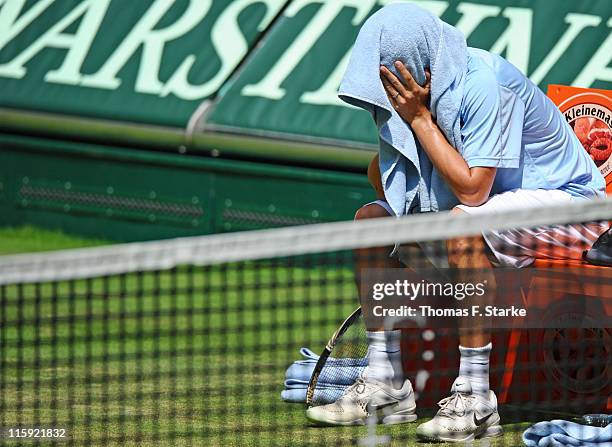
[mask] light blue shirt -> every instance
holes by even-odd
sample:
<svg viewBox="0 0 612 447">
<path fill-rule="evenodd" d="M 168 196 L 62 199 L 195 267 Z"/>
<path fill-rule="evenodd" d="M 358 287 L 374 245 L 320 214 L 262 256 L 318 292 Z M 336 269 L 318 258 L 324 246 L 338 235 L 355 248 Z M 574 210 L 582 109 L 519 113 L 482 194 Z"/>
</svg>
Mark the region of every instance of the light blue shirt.
<svg viewBox="0 0 612 447">
<path fill-rule="evenodd" d="M 460 112 L 463 147 L 462 155 L 469 167 L 498 167 L 492 191 L 495 194 L 518 188 L 534 190 L 541 189 L 565 191 L 575 197 L 589 199 L 605 196 L 605 181 L 599 170 L 584 149 L 561 113 L 542 91 L 511 64 L 501 57 L 480 49 L 468 48 L 468 68 L 463 99 Z"/>
</svg>

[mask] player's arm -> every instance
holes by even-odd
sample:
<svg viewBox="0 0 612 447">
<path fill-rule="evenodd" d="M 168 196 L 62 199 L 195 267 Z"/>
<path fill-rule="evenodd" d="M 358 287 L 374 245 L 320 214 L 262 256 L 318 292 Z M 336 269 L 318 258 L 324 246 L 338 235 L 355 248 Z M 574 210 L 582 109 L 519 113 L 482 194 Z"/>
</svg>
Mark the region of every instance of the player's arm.
<svg viewBox="0 0 612 447">
<path fill-rule="evenodd" d="M 431 117 L 415 119 L 411 124 L 413 130 L 431 161 L 461 203 L 470 206 L 480 206 L 488 199 L 496 173 L 496 168 L 488 167 L 474 167 L 470 168 L 462 157 L 448 142 L 436 124 Z"/>
<path fill-rule="evenodd" d="M 385 67 L 381 67 L 381 79 L 393 106 L 399 114 L 411 127 L 431 161 L 460 202 L 469 206 L 478 206 L 484 203 L 488 198 L 495 178 L 496 168 L 490 167 L 474 167 L 470 168 L 461 155 L 448 142 L 434 120 L 427 106 L 430 86 L 429 72 L 426 85 L 422 87 L 414 80 L 402 63 L 396 63 L 396 67 L 404 79 L 405 85 L 390 71 Z"/>
</svg>

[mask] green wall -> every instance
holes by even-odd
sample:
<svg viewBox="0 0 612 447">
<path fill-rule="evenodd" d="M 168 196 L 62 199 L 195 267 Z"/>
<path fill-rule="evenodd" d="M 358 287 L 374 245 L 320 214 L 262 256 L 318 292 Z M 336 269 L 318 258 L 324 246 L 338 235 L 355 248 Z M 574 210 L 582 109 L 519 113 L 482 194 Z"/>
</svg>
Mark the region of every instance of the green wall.
<svg viewBox="0 0 612 447">
<path fill-rule="evenodd" d="M 127 241 L 154 239 L 350 219 L 362 204 L 374 198 L 365 175 L 249 162 L 158 153 L 118 147 L 110 148 L 89 144 L 5 135 L 0 137 L 0 225 L 30 224 L 61 229 L 70 233 Z"/>
</svg>

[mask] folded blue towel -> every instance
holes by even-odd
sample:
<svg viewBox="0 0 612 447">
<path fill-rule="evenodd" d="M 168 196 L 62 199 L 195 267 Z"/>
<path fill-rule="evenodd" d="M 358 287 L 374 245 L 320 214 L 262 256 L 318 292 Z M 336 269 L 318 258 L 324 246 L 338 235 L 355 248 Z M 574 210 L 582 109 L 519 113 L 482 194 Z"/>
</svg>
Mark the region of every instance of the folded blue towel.
<svg viewBox="0 0 612 447">
<path fill-rule="evenodd" d="M 297 361 L 290 365 L 285 374 L 285 380 L 299 380 L 308 381 L 312 375 L 317 362 L 301 361 Z"/>
<path fill-rule="evenodd" d="M 347 385 L 338 385 L 331 383 L 326 383 L 318 382 L 314 393 L 313 400 L 319 404 L 326 404 L 334 402 L 343 395 L 345 391 L 352 383 Z M 285 380 L 285 388 L 281 393 L 282 400 L 293 403 L 305 403 L 307 390 L 309 381 L 302 381 L 293 379 Z"/>
<path fill-rule="evenodd" d="M 343 364 L 342 362 L 330 362 L 328 361 L 321 372 L 318 381 L 320 383 L 339 385 L 352 385 L 358 377 L 362 374 L 367 364 L 363 362 L 359 363 L 355 362 Z M 286 381 L 291 380 L 298 380 L 308 383 L 315 368 L 315 364 L 305 364 L 296 362 L 287 369 L 285 377 Z"/>
<path fill-rule="evenodd" d="M 415 197 L 419 197 L 420 211 L 425 212 L 451 209 L 457 201 L 426 155 L 409 127 L 392 107 L 380 80 L 380 64 L 384 65 L 397 75 L 394 65 L 395 60 L 403 61 L 418 84 L 422 85 L 426 82 L 425 67 L 431 70 L 431 100 L 430 109 L 438 125 L 449 141 L 457 150 L 462 151 L 459 113 L 462 100 L 467 69 L 467 46 L 463 34 L 434 15 L 415 5 L 399 3 L 383 7 L 369 18 L 362 27 L 355 43 L 347 70 L 339 90 L 339 97 L 348 103 L 369 111 L 373 116 L 379 130 L 381 175 L 386 198 L 396 215 L 400 216 L 411 212 L 416 204 Z"/>
<path fill-rule="evenodd" d="M 324 388 L 318 388 L 315 390 L 315 394 L 313 398 L 316 402 L 322 405 L 335 402 L 337 400 L 344 394 L 346 387 L 326 387 Z M 290 403 L 306 403 L 307 386 L 302 388 L 298 388 L 286 389 L 281 392 L 281 397 L 283 401 Z"/>
<path fill-rule="evenodd" d="M 542 422 L 534 424 L 523 433 L 523 441 L 526 446 L 531 447 L 566 447 L 570 446 L 591 447 L 612 447 L 612 423 L 605 428 L 599 427 L 587 426 L 563 420 L 553 420 L 549 422 Z"/>
<path fill-rule="evenodd" d="M 331 403 L 341 396 L 346 388 L 354 383 L 363 373 L 367 365 L 367 358 L 337 358 L 329 357 L 319 377 L 314 399 L 321 403 Z M 283 400 L 289 402 L 306 402 L 306 391 L 311 377 L 319 357 L 314 352 L 307 348 L 301 348 L 300 353 L 305 360 L 299 360 L 290 365 L 285 374 L 284 391 L 280 394 Z"/>
<path fill-rule="evenodd" d="M 351 385 L 361 374 L 367 365 L 367 358 L 341 358 L 339 359 L 331 357 L 327 360 L 318 380 L 321 383 L 328 383 L 340 385 Z M 300 354 L 305 357 L 305 360 L 299 360 L 290 365 L 285 374 L 285 380 L 297 380 L 306 381 L 306 385 L 311 377 L 319 357 L 307 348 L 300 348 Z M 340 372 L 336 368 L 346 368 Z"/>
</svg>

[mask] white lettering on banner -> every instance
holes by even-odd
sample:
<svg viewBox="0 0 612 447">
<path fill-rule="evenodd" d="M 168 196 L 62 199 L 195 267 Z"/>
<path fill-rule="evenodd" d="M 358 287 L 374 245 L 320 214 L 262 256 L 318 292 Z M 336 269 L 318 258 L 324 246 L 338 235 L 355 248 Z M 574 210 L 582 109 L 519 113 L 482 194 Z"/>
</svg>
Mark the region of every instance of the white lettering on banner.
<svg viewBox="0 0 612 447">
<path fill-rule="evenodd" d="M 273 100 L 281 100 L 287 92 L 280 86 L 284 81 L 313 46 L 321 35 L 329 26 L 344 7 L 352 7 L 356 9 L 352 22 L 356 26 L 360 24 L 374 7 L 376 0 L 334 0 L 323 3 L 315 15 L 272 68 L 259 83 L 246 85 L 241 92 L 243 96 L 257 96 Z M 315 3 L 321 3 L 321 0 L 296 0 L 290 4 L 285 13 L 286 17 L 293 17 L 306 6 Z"/>
<path fill-rule="evenodd" d="M 565 22 L 570 25 L 561 38 L 557 42 L 552 50 L 548 54 L 537 68 L 531 75 L 530 78 L 534 83 L 539 84 L 558 61 L 570 45 L 583 30 L 588 27 L 596 27 L 602 22 L 601 18 L 597 16 L 573 13 L 566 15 Z"/>
<path fill-rule="evenodd" d="M 42 0 L 33 5 L 31 8 L 18 19 L 19 14 L 22 10 L 26 0 L 0 0 L 0 50 L 10 41 L 16 36 L 27 26 L 33 22 L 48 6 L 54 2 L 54 0 Z"/>
<path fill-rule="evenodd" d="M 184 60 L 162 89 L 161 96 L 166 96 L 171 93 L 183 99 L 194 100 L 209 96 L 219 89 L 232 71 L 248 52 L 248 45 L 238 24 L 238 16 L 247 7 L 256 3 L 265 3 L 267 7 L 265 16 L 257 27 L 260 32 L 265 30 L 283 6 L 284 0 L 238 0 L 231 3 L 222 13 L 212 28 L 211 37 L 212 43 L 221 60 L 221 66 L 213 78 L 200 85 L 193 85 L 189 83 L 188 76 L 196 60 L 196 55 L 191 54 Z"/>
<path fill-rule="evenodd" d="M 142 46 L 142 54 L 135 87 L 135 91 L 143 93 L 160 94 L 163 85 L 158 78 L 164 47 L 167 42 L 183 35 L 200 22 L 210 9 L 211 0 L 190 0 L 188 7 L 181 17 L 171 25 L 162 29 L 155 29 L 156 25 L 174 3 L 174 0 L 157 0 L 147 11 L 127 36 L 97 73 L 83 76 L 82 85 L 92 87 L 111 89 L 117 89 L 122 81 L 117 77 L 118 73 L 138 49 Z"/>
<path fill-rule="evenodd" d="M 455 25 L 468 38 L 485 19 L 496 17 L 503 11 L 503 16 L 509 19 L 509 25 L 493 45 L 491 51 L 498 54 L 505 53 L 505 57 L 524 73 L 528 73 L 532 33 L 533 11 L 526 8 L 507 8 L 502 11 L 502 7 L 470 3 L 460 3 L 456 9 L 463 15 Z M 564 19 L 570 25 L 549 53 L 534 71 L 530 77 L 534 83 L 540 84 L 551 69 L 559 60 L 572 43 L 585 28 L 598 26 L 601 22 L 601 18 L 593 15 L 570 13 Z M 608 38 L 577 78 L 574 84 L 588 87 L 596 80 L 612 81 L 612 69 L 607 68 L 610 62 L 610 54 L 612 54 L 612 39 Z M 335 98 L 341 79 L 337 69 L 320 89 L 312 93 L 306 93 L 300 98 L 301 102 L 317 105 L 335 105 L 351 107 Z M 416 1 L 421 6 L 440 16 L 447 10 L 448 2 L 433 0 Z M 380 5 L 405 2 L 405 0 L 379 0 Z M 331 95 L 335 97 L 326 99 L 325 95 Z M 612 18 L 608 25 L 612 26 Z M 330 82 L 334 79 L 334 85 Z"/>
<path fill-rule="evenodd" d="M 507 7 L 502 15 L 510 20 L 509 25 L 491 49 L 491 52 L 498 54 L 506 53 L 506 59 L 512 63 L 523 73 L 528 73 L 528 68 L 531 43 L 533 16 L 532 10 L 525 8 L 515 8 Z"/>
<path fill-rule="evenodd" d="M 352 46 L 338 64 L 332 73 L 318 90 L 311 92 L 306 92 L 299 98 L 299 102 L 314 105 L 327 105 L 342 106 L 350 108 L 357 108 L 348 104 L 338 98 L 337 93 L 340 83 L 348 65 L 352 50 Z M 449 5 L 446 2 L 438 0 L 411 0 L 415 3 L 433 13 L 439 16 L 442 15 Z M 403 3 L 407 0 L 379 0 L 379 3 L 383 5 L 395 3 Z"/>
<path fill-rule="evenodd" d="M 220 67 L 212 78 L 201 84 L 190 84 L 189 78 L 197 61 L 198 53 L 188 54 L 165 82 L 159 79 L 166 44 L 185 35 L 207 16 L 213 0 L 190 0 L 185 12 L 173 23 L 162 29 L 155 28 L 177 0 L 151 0 L 151 5 L 96 73 L 83 75 L 81 70 L 112 0 L 82 0 L 70 11 L 61 17 L 11 60 L 0 65 L 0 76 L 21 79 L 27 75 L 27 64 L 47 47 L 67 50 L 59 67 L 48 71 L 44 77 L 44 81 L 70 85 L 76 85 L 113 90 L 121 86 L 120 71 L 141 51 L 140 63 L 134 88 L 135 92 L 165 96 L 172 95 L 185 100 L 197 100 L 211 95 L 219 89 L 250 49 L 237 19 L 247 7 L 257 3 L 265 4 L 267 11 L 257 27 L 260 32 L 264 31 L 285 4 L 285 0 L 233 0 L 222 12 L 212 27 L 210 41 L 220 60 Z M 242 95 L 279 100 L 287 95 L 282 85 L 345 7 L 353 8 L 352 24 L 358 27 L 375 7 L 408 0 L 293 0 L 284 14 L 292 18 L 309 5 L 319 4 L 319 9 L 262 79 L 243 88 Z M 533 9 L 464 2 L 458 2 L 455 10 L 462 15 L 455 26 L 468 37 L 488 18 L 505 17 L 509 23 L 500 33 L 490 50 L 496 53 L 501 53 L 524 73 L 528 72 L 532 39 Z M 0 50 L 31 26 L 54 4 L 56 0 L 38 0 L 25 10 L 28 0 L 0 0 Z M 530 77 L 537 84 L 541 83 L 585 29 L 601 26 L 602 18 L 596 15 L 569 13 L 564 19 L 567 26 L 543 60 L 535 63 Z M 608 34 L 595 53 L 581 70 L 574 81 L 575 85 L 587 87 L 598 81 L 612 82 L 612 35 Z M 299 98 L 300 103 L 351 107 L 337 99 L 336 93 L 350 56 L 350 50 L 316 90 L 305 92 Z M 449 0 L 409 0 L 441 17 L 450 6 Z M 76 31 L 70 34 L 65 31 L 79 21 Z M 608 19 L 607 26 L 612 28 L 612 19 Z"/>
<path fill-rule="evenodd" d="M 449 5 L 447 1 L 437 0 L 379 0 L 378 2 L 381 6 L 385 6 L 390 4 L 401 3 L 405 3 L 409 2 L 417 5 L 437 16 L 442 16 L 448 7 Z"/>
<path fill-rule="evenodd" d="M 352 48 L 352 46 L 338 64 L 330 76 L 319 89 L 313 92 L 306 92 L 298 99 L 302 103 L 317 105 L 329 105 L 342 106 L 350 108 L 357 108 L 338 99 L 337 93 L 340 83 L 348 65 Z M 440 16 L 444 13 L 448 6 L 448 2 L 437 0 L 411 0 L 411 2 L 416 4 L 434 14 Z M 379 4 L 384 5 L 396 3 L 406 3 L 408 0 L 379 0 Z"/>
<path fill-rule="evenodd" d="M 577 86 L 590 87 L 596 80 L 612 82 L 612 70 L 609 66 L 612 61 L 612 33 L 610 33 L 607 38 L 583 69 L 576 79 L 575 79 L 573 84 Z M 610 18 L 607 23 L 608 28 L 612 27 L 612 18 Z"/>
<path fill-rule="evenodd" d="M 90 7 L 79 26 L 79 31 L 74 35 L 75 43 L 69 49 L 60 68 L 48 72 L 44 79 L 48 82 L 54 82 L 75 85 L 79 83 L 82 79 L 81 68 L 102 21 L 106 13 L 110 0 L 92 0 L 81 5 L 89 3 Z"/>
<path fill-rule="evenodd" d="M 469 3 L 462 3 L 457 6 L 457 11 L 461 13 L 462 16 L 455 26 L 466 36 L 470 36 L 480 24 L 487 18 L 497 17 L 501 13 L 502 8 L 498 6 L 493 6 Z"/>
<path fill-rule="evenodd" d="M 337 92 L 340 84 L 348 65 L 352 49 L 352 47 L 346 54 L 322 86 L 317 91 L 311 92 L 306 92 L 300 97 L 299 102 L 316 105 L 330 105 L 355 107 L 345 103 L 337 97 Z"/>
<path fill-rule="evenodd" d="M 47 73 L 45 80 L 75 85 L 79 83 L 81 76 L 79 72 L 82 64 L 97 33 L 99 27 L 106 12 L 110 0 L 85 0 L 76 7 L 49 29 L 34 42 L 11 61 L 0 66 L 0 76 L 23 78 L 27 72 L 25 64 L 43 49 L 50 47 L 67 49 L 68 51 L 61 68 Z M 84 16 L 75 34 L 67 34 L 62 32 L 82 16 Z M 5 13 L 6 4 L 1 13 Z"/>
<path fill-rule="evenodd" d="M 467 3 L 461 3 L 456 9 L 463 14 L 456 26 L 468 37 L 486 18 L 495 17 L 503 11 L 503 16 L 509 19 L 509 25 L 494 44 L 491 51 L 500 54 L 505 52 L 506 58 L 526 74 L 529 61 L 533 12 L 527 8 L 513 8 L 509 7 L 503 10 L 500 7 Z M 322 104 L 348 106 L 340 101 L 335 100 L 335 94 L 341 81 L 341 75 L 337 79 L 333 85 L 330 78 L 326 81 L 324 91 L 323 87 L 312 95 L 306 94 L 300 98 L 301 102 L 318 105 Z M 445 12 L 448 6 L 447 2 L 428 0 L 422 0 L 419 4 L 439 16 Z M 282 79 L 276 79 L 276 96 L 267 96 L 256 90 L 249 93 L 271 99 L 281 99 L 285 92 L 278 87 L 291 72 L 287 71 Z M 383 5 L 404 2 L 395 0 L 379 0 L 379 4 Z M 329 98 L 325 102 L 324 95 L 332 95 L 334 99 Z M 295 66 L 300 61 L 296 61 Z M 334 74 L 338 74 L 336 70 Z"/>
<path fill-rule="evenodd" d="M 342 106 L 351 108 L 354 107 L 340 100 L 337 96 L 337 92 L 350 57 L 351 48 L 338 65 L 332 74 L 318 90 L 314 92 L 306 92 L 299 98 L 299 102 L 314 105 L 329 105 Z M 457 27 L 463 26 L 461 29 L 467 36 L 479 25 L 484 18 L 497 15 L 501 12 L 501 8 L 488 6 L 469 4 L 461 4 L 457 9 L 464 14 Z M 412 2 L 417 4 L 435 15 L 440 16 L 445 12 L 448 7 L 448 2 L 437 0 L 417 0 Z M 398 3 L 406 3 L 406 0 L 378 0 L 381 6 Z"/>
</svg>

